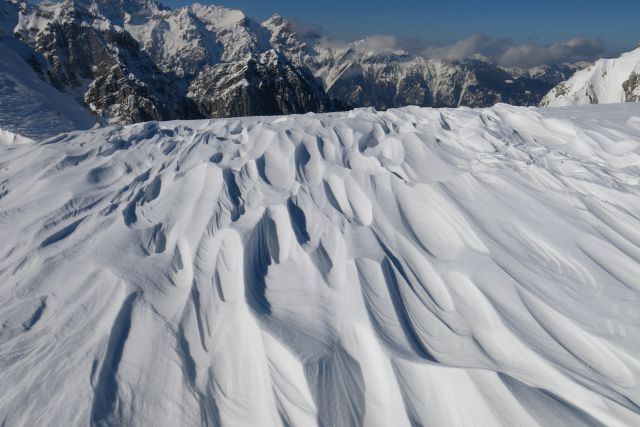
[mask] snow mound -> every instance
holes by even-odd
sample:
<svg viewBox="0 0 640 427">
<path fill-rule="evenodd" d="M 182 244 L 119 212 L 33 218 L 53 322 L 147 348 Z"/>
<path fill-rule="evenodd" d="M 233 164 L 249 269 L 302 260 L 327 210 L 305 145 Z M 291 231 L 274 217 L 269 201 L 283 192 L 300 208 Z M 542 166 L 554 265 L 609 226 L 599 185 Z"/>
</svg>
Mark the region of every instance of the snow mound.
<svg viewBox="0 0 640 427">
<path fill-rule="evenodd" d="M 640 101 L 640 48 L 613 59 L 600 59 L 593 65 L 577 72 L 567 81 L 559 84 L 546 95 L 541 102 L 541 106 L 567 106 L 593 104 L 605 104 Z"/>
<path fill-rule="evenodd" d="M 78 132 L 31 144 L 0 145 L 0 393 L 0 418 L 5 425 L 100 425 L 343 426 L 640 425 L 640 120 L 640 105 L 540 110 L 499 105 L 490 109 L 433 110 L 412 107 L 381 112 L 368 109 L 336 114 L 153 123 Z"/>
<path fill-rule="evenodd" d="M 33 140 L 14 133 L 0 128 L 0 144 L 23 144 L 33 142 Z"/>
</svg>

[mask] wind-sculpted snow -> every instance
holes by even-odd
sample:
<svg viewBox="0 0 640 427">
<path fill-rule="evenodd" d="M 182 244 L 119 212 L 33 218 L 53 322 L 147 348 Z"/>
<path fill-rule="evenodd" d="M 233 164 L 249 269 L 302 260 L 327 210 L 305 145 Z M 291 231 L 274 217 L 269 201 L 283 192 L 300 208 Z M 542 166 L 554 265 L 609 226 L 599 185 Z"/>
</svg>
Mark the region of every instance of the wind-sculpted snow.
<svg viewBox="0 0 640 427">
<path fill-rule="evenodd" d="M 149 123 L 64 134 L 42 142 L 0 143 L 0 423 L 4 425 L 423 426 L 477 425 L 560 426 L 640 425 L 640 105 L 543 110 L 501 106 L 483 110 L 437 110 L 416 108 L 283 117 Z"/>
</svg>

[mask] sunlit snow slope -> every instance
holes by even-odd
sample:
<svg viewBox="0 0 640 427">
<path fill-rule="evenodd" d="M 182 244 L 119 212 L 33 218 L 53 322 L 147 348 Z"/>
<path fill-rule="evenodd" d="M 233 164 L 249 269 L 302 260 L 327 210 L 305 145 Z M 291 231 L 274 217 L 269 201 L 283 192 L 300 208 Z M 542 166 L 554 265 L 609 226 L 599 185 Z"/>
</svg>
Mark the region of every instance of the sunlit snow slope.
<svg viewBox="0 0 640 427">
<path fill-rule="evenodd" d="M 150 123 L 65 134 L 43 142 L 1 140 L 0 155 L 0 424 L 10 426 L 59 425 L 212 426 L 519 426 L 640 425 L 640 104 L 545 110 L 500 106 L 483 110 L 402 109 L 284 117 Z"/>
<path fill-rule="evenodd" d="M 604 104 L 640 101 L 640 47 L 633 51 L 625 53 L 618 58 L 610 59 L 600 59 L 591 66 L 577 72 L 568 80 L 559 84 L 546 95 L 541 102 L 541 106 L 565 106 L 595 104 Z"/>
</svg>

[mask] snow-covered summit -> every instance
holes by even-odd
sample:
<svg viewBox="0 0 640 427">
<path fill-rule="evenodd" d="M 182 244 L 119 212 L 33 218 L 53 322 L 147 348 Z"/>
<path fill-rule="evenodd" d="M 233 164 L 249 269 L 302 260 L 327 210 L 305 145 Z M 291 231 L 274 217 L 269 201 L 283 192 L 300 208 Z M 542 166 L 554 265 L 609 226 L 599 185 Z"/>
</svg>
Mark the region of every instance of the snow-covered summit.
<svg viewBox="0 0 640 427">
<path fill-rule="evenodd" d="M 404 108 L 380 112 L 370 109 L 320 115 L 142 123 L 66 134 L 44 141 L 19 144 L 0 142 L 0 386 L 0 418 L 5 425 L 55 425 L 384 426 L 513 426 L 631 426 L 640 424 L 640 202 L 640 104 L 546 110 L 499 106 L 484 110 Z"/>
<path fill-rule="evenodd" d="M 602 104 L 640 101 L 640 47 L 635 50 L 622 54 L 619 58 L 598 60 L 593 65 L 578 72 L 570 79 L 557 85 L 541 102 L 541 106 L 561 106 L 595 104 Z"/>
</svg>

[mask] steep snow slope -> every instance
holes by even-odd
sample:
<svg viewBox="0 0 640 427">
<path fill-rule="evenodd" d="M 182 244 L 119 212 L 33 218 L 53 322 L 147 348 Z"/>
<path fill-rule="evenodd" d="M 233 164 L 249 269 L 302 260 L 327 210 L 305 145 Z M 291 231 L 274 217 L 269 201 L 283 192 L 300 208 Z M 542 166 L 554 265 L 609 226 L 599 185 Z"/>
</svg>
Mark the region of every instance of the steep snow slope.
<svg viewBox="0 0 640 427">
<path fill-rule="evenodd" d="M 640 424 L 640 165 L 640 104 L 540 110 L 501 105 L 485 110 L 401 109 L 282 117 L 148 123 L 65 134 L 39 143 L 0 144 L 0 423 L 13 426 L 51 425 L 396 426 L 421 425 L 615 426 Z"/>
<path fill-rule="evenodd" d="M 601 59 L 591 66 L 578 72 L 566 82 L 561 83 L 549 92 L 541 102 L 541 106 L 564 106 L 594 104 L 602 104 L 640 101 L 640 48 L 613 59 Z"/>
<path fill-rule="evenodd" d="M 0 129 L 10 130 L 32 138 L 44 138 L 75 129 L 86 129 L 91 127 L 95 124 L 95 120 L 90 113 L 70 96 L 57 90 L 46 82 L 25 62 L 20 54 L 20 45 L 10 40 L 0 38 Z"/>
</svg>

